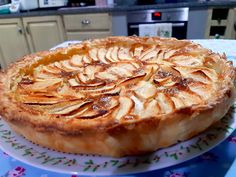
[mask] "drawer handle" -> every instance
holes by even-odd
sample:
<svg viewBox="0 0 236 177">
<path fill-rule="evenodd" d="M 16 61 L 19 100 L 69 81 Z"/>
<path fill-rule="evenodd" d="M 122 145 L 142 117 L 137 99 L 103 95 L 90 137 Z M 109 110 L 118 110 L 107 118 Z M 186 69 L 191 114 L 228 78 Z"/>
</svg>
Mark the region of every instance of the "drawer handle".
<svg viewBox="0 0 236 177">
<path fill-rule="evenodd" d="M 20 34 L 23 34 L 23 29 L 19 26 L 17 26 L 17 29 Z"/>
<path fill-rule="evenodd" d="M 88 25 L 92 22 L 90 20 L 84 19 L 86 20 L 82 20 L 81 23 L 84 25 Z"/>
</svg>

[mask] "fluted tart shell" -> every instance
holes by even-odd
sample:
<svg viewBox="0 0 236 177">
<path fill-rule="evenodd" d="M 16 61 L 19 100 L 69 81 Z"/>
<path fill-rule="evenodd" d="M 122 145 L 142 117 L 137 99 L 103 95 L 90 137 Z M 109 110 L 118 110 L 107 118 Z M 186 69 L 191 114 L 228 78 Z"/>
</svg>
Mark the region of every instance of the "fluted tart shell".
<svg viewBox="0 0 236 177">
<path fill-rule="evenodd" d="M 50 51 L 46 51 L 26 56 L 11 65 L 0 74 L 0 114 L 13 130 L 33 142 L 43 146 L 63 152 L 76 153 L 97 154 L 117 157 L 142 154 L 173 145 L 179 141 L 186 140 L 202 132 L 223 117 L 234 102 L 235 94 L 234 82 L 235 78 L 235 70 L 231 62 L 226 60 L 226 56 L 215 53 L 195 43 L 185 40 L 169 39 L 154 37 L 110 37 L 102 39 L 91 40 Z"/>
</svg>

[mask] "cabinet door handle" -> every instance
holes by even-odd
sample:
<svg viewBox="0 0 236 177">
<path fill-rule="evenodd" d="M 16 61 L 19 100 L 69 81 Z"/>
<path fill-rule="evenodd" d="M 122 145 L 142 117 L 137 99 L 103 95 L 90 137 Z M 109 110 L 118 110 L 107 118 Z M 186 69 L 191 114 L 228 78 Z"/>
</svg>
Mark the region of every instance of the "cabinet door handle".
<svg viewBox="0 0 236 177">
<path fill-rule="evenodd" d="M 20 34 L 23 34 L 23 29 L 19 26 L 17 26 L 17 29 Z"/>
<path fill-rule="evenodd" d="M 86 19 L 85 19 L 81 21 L 81 24 L 86 25 L 92 24 L 91 23 L 91 21 Z"/>
<path fill-rule="evenodd" d="M 236 32 L 236 22 L 234 22 L 234 29 Z"/>
</svg>

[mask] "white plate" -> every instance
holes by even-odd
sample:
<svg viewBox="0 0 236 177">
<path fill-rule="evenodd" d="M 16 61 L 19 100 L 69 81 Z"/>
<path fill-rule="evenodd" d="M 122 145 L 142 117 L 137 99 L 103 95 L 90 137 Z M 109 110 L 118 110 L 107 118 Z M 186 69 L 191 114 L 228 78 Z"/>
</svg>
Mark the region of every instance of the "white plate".
<svg viewBox="0 0 236 177">
<path fill-rule="evenodd" d="M 57 152 L 37 145 L 30 142 L 12 131 L 4 121 L 0 118 L 0 148 L 13 157 L 18 160 L 36 167 L 51 171 L 65 173 L 83 175 L 112 175 L 136 173 L 149 171 L 159 169 L 170 166 L 175 165 L 200 155 L 214 147 L 228 137 L 236 128 L 236 115 L 235 117 L 236 103 L 234 105 L 223 119 L 206 131 L 198 136 L 184 142 L 181 142 L 171 147 L 159 150 L 148 155 L 142 156 L 136 156 L 121 158 L 114 158 L 91 155 L 83 155 L 85 154 L 77 155 Z"/>
</svg>

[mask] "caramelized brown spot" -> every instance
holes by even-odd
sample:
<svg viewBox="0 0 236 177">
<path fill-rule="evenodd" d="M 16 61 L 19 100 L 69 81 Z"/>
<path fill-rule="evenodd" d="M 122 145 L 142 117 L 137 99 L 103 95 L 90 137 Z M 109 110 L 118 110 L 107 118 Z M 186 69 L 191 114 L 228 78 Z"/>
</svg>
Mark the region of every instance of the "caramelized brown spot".
<svg viewBox="0 0 236 177">
<path fill-rule="evenodd" d="M 91 119 L 98 118 L 108 113 L 108 111 L 106 110 L 99 110 L 98 109 L 97 114 L 93 115 L 89 116 L 91 115 L 85 116 L 83 116 L 83 115 L 76 118 L 85 119 Z"/>
<path fill-rule="evenodd" d="M 156 77 L 159 78 L 165 78 L 171 76 L 172 76 L 172 74 L 168 72 L 163 71 L 159 71 L 156 73 Z"/>
<path fill-rule="evenodd" d="M 58 74 L 62 77 L 69 77 L 73 76 L 73 72 L 70 72 L 62 71 Z"/>
<path fill-rule="evenodd" d="M 226 93 L 227 96 L 230 97 L 232 96 L 232 91 L 231 90 L 227 90 Z"/>
<path fill-rule="evenodd" d="M 194 113 L 194 110 L 190 107 L 185 107 L 187 108 L 182 108 L 177 111 L 178 113 L 187 114 L 185 115 L 190 115 Z"/>
<path fill-rule="evenodd" d="M 182 89 L 186 89 L 187 88 L 189 84 L 193 82 L 193 79 L 189 78 L 183 78 L 178 81 L 180 82 L 178 82 L 174 85 L 178 87 L 176 88 Z"/>
<path fill-rule="evenodd" d="M 163 90 L 163 94 L 164 93 L 168 95 L 172 96 L 176 95 L 179 91 L 177 88 L 167 88 Z"/>
<path fill-rule="evenodd" d="M 19 84 L 30 85 L 28 84 L 33 84 L 34 82 L 34 81 L 28 78 L 22 78 L 22 79 L 19 83 Z"/>
</svg>

